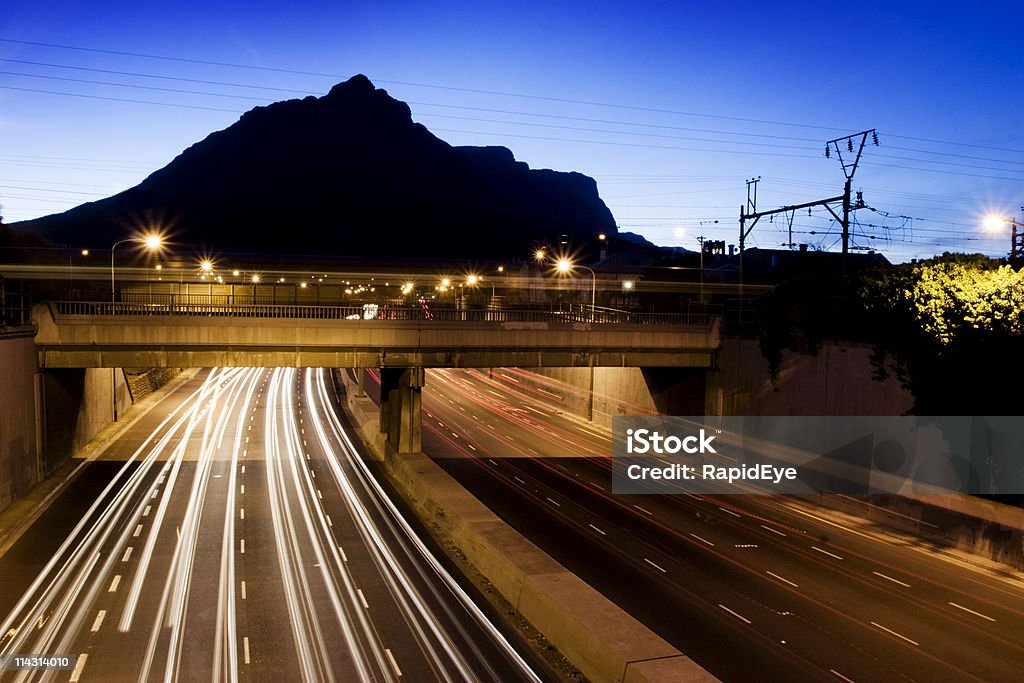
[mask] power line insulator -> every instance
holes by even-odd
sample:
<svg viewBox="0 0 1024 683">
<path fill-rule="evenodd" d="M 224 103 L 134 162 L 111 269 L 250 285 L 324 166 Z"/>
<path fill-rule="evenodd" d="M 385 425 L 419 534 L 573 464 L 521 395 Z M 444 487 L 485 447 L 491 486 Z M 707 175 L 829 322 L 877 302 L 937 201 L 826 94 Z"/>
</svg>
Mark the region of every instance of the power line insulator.
<svg viewBox="0 0 1024 683">
<path fill-rule="evenodd" d="M 878 147 L 879 143 L 878 136 L 877 132 L 873 131 L 872 132 L 872 136 L 873 144 Z"/>
<path fill-rule="evenodd" d="M 824 153 L 826 158 L 830 158 L 830 146 L 826 143 L 825 149 L 825 153 Z"/>
<path fill-rule="evenodd" d="M 848 139 L 847 142 L 848 151 L 851 152 L 853 151 L 852 139 Z"/>
</svg>

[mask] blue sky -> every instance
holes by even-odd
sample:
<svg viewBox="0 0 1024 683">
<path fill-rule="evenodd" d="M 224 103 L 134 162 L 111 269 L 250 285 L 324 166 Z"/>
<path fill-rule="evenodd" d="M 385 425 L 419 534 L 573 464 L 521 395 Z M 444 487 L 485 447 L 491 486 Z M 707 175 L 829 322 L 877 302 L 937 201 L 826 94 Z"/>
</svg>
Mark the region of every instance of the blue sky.
<svg viewBox="0 0 1024 683">
<path fill-rule="evenodd" d="M 360 72 L 412 107 L 414 118 L 452 144 L 501 144 L 532 166 L 577 171 L 593 176 L 620 226 L 660 243 L 696 248 L 698 235 L 734 242 L 747 177 L 760 176 L 760 210 L 841 194 L 843 177 L 836 160 L 823 158 L 825 140 L 870 128 L 878 130 L 881 145 L 868 148 L 853 185 L 875 211 L 857 211 L 854 244 L 902 260 L 952 250 L 1005 254 L 1010 236 L 983 232 L 980 215 L 992 211 L 1019 218 L 1024 196 L 1024 115 L 1014 101 L 1024 82 L 1024 60 L 1014 47 L 1024 11 L 1020 3 L 788 3 L 772 10 L 759 3 L 611 2 L 424 3 L 378 2 L 317 3 L 263 8 L 249 3 L 100 3 L 8 0 L 0 11 L 0 200 L 7 222 L 49 214 L 130 187 L 211 131 L 224 128 L 251 106 L 305 94 L 324 94 L 333 83 Z M 794 219 L 794 241 L 836 249 L 838 228 L 823 210 Z M 779 222 L 761 222 L 750 238 L 751 244 L 775 248 L 787 240 Z M 110 54 L 68 47 L 147 55 Z"/>
</svg>

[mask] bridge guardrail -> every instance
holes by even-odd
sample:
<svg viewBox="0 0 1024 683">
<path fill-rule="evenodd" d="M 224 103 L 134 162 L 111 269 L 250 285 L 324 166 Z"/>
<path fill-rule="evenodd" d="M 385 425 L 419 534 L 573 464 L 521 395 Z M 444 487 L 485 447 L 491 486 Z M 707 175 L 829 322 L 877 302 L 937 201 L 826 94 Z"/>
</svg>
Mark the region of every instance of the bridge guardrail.
<svg viewBox="0 0 1024 683">
<path fill-rule="evenodd" d="M 537 310 L 473 309 L 431 308 L 428 313 L 423 307 L 363 306 L 339 306 L 246 304 L 192 303 L 151 303 L 59 301 L 50 303 L 58 316 L 106 317 L 111 316 L 186 316 L 321 320 L 375 320 L 498 323 L 562 322 L 604 324 L 668 325 L 709 328 L 715 316 L 707 314 L 630 312 L 609 309 Z"/>
</svg>

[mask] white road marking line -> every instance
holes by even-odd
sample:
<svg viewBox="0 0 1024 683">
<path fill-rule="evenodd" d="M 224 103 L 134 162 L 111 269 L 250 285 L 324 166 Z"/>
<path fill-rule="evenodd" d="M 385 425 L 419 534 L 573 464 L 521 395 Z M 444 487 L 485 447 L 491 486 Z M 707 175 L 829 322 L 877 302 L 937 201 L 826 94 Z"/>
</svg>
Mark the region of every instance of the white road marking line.
<svg viewBox="0 0 1024 683">
<path fill-rule="evenodd" d="M 513 478 L 521 484 L 525 485 L 525 481 L 521 479 L 517 476 L 513 475 Z"/>
<path fill-rule="evenodd" d="M 315 471 L 311 470 L 310 471 L 311 477 L 315 479 L 316 477 Z"/>
<path fill-rule="evenodd" d="M 244 508 L 240 508 L 240 519 L 244 520 L 245 518 L 245 510 Z"/>
<path fill-rule="evenodd" d="M 347 563 L 348 559 L 346 554 L 344 550 L 341 546 L 337 546 L 341 554 L 343 561 Z"/>
<path fill-rule="evenodd" d="M 325 515 L 326 519 L 327 522 L 329 527 L 333 528 L 333 523 L 329 515 Z"/>
<path fill-rule="evenodd" d="M 117 591 L 121 579 L 121 575 L 115 575 L 112 581 L 108 590 L 109 593 L 113 593 Z"/>
<path fill-rule="evenodd" d="M 318 498 L 322 500 L 323 497 L 320 489 L 317 489 L 317 492 Z"/>
<path fill-rule="evenodd" d="M 996 619 L 953 602 L 947 603 L 952 606 L 977 616 L 987 620 L 995 623 Z"/>
<path fill-rule="evenodd" d="M 758 548 L 758 544 L 751 544 L 747 543 L 749 544 L 735 544 L 734 547 L 737 548 Z"/>
<path fill-rule="evenodd" d="M 718 604 L 719 607 L 735 617 L 741 620 L 747 624 L 753 623 L 748 619 L 744 617 L 736 612 L 721 604 Z"/>
<path fill-rule="evenodd" d="M 488 461 L 497 468 L 498 464 L 495 460 L 488 458 Z"/>
<path fill-rule="evenodd" d="M 590 527 L 599 533 L 604 536 L 607 535 L 604 531 L 592 524 L 588 524 L 589 528 Z"/>
<path fill-rule="evenodd" d="M 648 515 L 653 516 L 653 513 L 646 509 L 638 505 L 634 504 L 633 508 L 634 507 L 642 512 L 643 512 Z"/>
<path fill-rule="evenodd" d="M 247 457 L 247 449 L 244 449 L 243 452 L 243 458 Z"/>
<path fill-rule="evenodd" d="M 829 669 L 830 672 L 841 680 L 847 683 L 855 683 L 853 680 L 833 669 Z"/>
<path fill-rule="evenodd" d="M 363 605 L 364 609 L 368 609 L 369 607 L 368 603 L 362 590 L 357 588 L 357 593 L 361 603 Z"/>
<path fill-rule="evenodd" d="M 759 525 L 764 529 L 783 537 L 787 537 L 787 534 L 781 532 L 768 526 L 761 524 L 763 525 Z"/>
<path fill-rule="evenodd" d="M 795 583 L 770 571 L 766 571 L 766 573 L 771 576 L 778 580 L 782 581 L 794 587 L 798 587 L 798 584 Z"/>
<path fill-rule="evenodd" d="M 147 505 L 145 509 L 144 508 L 143 517 L 148 516 L 151 510 L 151 506 Z"/>
<path fill-rule="evenodd" d="M 718 509 L 731 515 L 735 517 L 740 518 L 743 516 L 739 514 L 726 508 L 719 506 L 719 508 Z"/>
<path fill-rule="evenodd" d="M 716 546 L 715 545 L 714 543 L 702 537 L 692 533 L 690 533 L 691 536 L 696 539 L 712 547 Z"/>
<path fill-rule="evenodd" d="M 250 653 L 249 640 L 247 636 L 243 638 L 243 656 L 245 664 L 250 664 Z"/>
<path fill-rule="evenodd" d="M 155 499 L 160 491 L 154 489 L 151 495 L 151 499 Z"/>
<path fill-rule="evenodd" d="M 127 562 L 129 559 L 131 555 L 132 551 L 132 547 L 129 546 L 125 551 L 122 558 L 122 562 Z"/>
<path fill-rule="evenodd" d="M 240 494 L 244 494 L 245 492 L 245 486 L 246 485 L 242 484 L 240 486 Z"/>
<path fill-rule="evenodd" d="M 660 566 L 649 559 L 644 557 L 644 561 L 650 565 L 657 569 L 663 573 L 667 573 L 665 569 Z"/>
<path fill-rule="evenodd" d="M 591 485 L 603 491 L 607 490 L 606 489 L 606 488 L 596 483 L 592 482 L 587 482 Z"/>
<path fill-rule="evenodd" d="M 402 673 L 390 649 L 385 648 L 385 653 L 391 664 L 397 676 L 401 677 Z"/>
<path fill-rule="evenodd" d="M 897 584 L 907 588 L 911 588 L 911 585 L 899 580 L 879 572 L 873 571 L 872 573 L 880 577 Z"/>
<path fill-rule="evenodd" d="M 891 634 L 916 646 L 919 646 L 919 643 L 903 635 L 896 632 L 877 623 L 872 621 L 871 624 L 876 627 Z"/>
<path fill-rule="evenodd" d="M 240 539 L 240 554 L 244 554 L 245 552 L 245 539 Z"/>
<path fill-rule="evenodd" d="M 80 679 L 83 670 L 88 656 L 87 654 L 82 654 L 77 657 L 75 666 L 69 679 L 69 683 L 77 683 Z"/>
<path fill-rule="evenodd" d="M 96 633 L 100 629 L 106 614 L 106 610 L 99 610 L 91 628 L 91 632 Z"/>
<path fill-rule="evenodd" d="M 843 560 L 844 558 L 828 551 L 822 549 L 816 546 L 811 546 L 813 550 L 814 550 L 839 560 Z"/>
<path fill-rule="evenodd" d="M 143 524 L 138 524 L 133 533 L 133 537 L 138 537 L 140 534 L 143 528 Z"/>
<path fill-rule="evenodd" d="M 476 450 L 478 449 L 471 444 L 467 444 L 470 449 L 474 451 L 478 451 Z"/>
<path fill-rule="evenodd" d="M 559 503 L 549 497 L 546 497 L 546 499 L 557 507 L 561 507 Z"/>
<path fill-rule="evenodd" d="M 240 584 L 240 588 L 241 598 L 243 600 L 247 599 L 247 590 L 246 581 L 242 580 Z"/>
<path fill-rule="evenodd" d="M 246 467 L 245 465 L 241 465 L 241 472 L 243 475 L 246 471 Z"/>
</svg>

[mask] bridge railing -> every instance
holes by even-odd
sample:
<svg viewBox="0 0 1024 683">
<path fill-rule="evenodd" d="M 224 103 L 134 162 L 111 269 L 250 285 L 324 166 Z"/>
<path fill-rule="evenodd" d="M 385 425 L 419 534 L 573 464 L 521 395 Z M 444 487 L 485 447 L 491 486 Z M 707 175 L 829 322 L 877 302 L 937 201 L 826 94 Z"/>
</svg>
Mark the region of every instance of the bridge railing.
<svg viewBox="0 0 1024 683">
<path fill-rule="evenodd" d="M 591 309 L 587 307 L 562 310 L 541 309 L 511 310 L 407 307 L 368 305 L 334 306 L 296 305 L 193 303 L 149 303 L 57 301 L 50 304 L 57 317 L 173 316 L 178 317 L 193 316 L 243 318 L 324 320 L 377 320 L 485 323 L 489 322 L 502 323 L 561 322 L 604 324 L 670 325 L 708 328 L 715 317 L 707 314 L 633 312 L 610 309 Z"/>
</svg>

